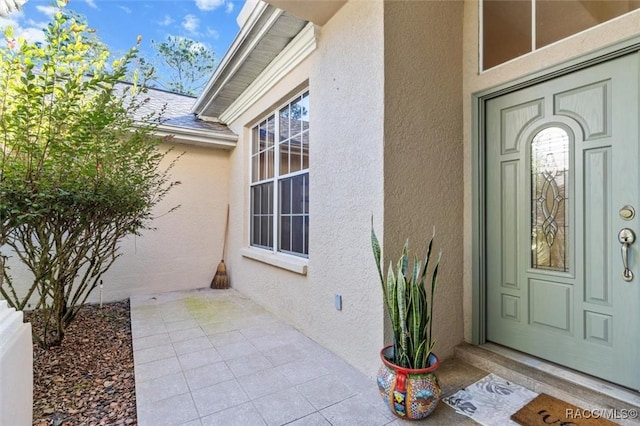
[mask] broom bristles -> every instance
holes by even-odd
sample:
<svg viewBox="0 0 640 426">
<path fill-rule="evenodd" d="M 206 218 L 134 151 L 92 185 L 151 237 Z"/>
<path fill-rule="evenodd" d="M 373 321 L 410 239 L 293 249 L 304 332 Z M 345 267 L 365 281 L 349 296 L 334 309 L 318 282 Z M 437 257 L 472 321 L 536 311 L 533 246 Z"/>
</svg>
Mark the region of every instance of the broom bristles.
<svg viewBox="0 0 640 426">
<path fill-rule="evenodd" d="M 214 276 L 211 284 L 211 288 L 216 289 L 225 289 L 229 288 L 229 280 L 226 271 L 226 267 L 223 259 L 218 266 L 216 272 Z"/>
</svg>

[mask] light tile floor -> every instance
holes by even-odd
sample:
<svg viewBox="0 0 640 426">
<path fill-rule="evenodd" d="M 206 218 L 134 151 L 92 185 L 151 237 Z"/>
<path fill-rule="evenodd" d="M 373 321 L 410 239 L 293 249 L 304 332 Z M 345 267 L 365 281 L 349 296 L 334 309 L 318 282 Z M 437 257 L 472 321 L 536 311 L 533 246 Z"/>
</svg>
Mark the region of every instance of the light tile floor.
<svg viewBox="0 0 640 426">
<path fill-rule="evenodd" d="M 258 305 L 234 290 L 202 289 L 131 298 L 131 321 L 134 355 L 138 423 L 142 426 L 185 425 L 202 426 L 211 425 L 230 426 L 291 425 L 302 426 L 329 425 L 396 426 L 416 423 L 398 420 L 382 403 L 375 380 L 367 377 L 332 353 L 281 321 Z M 452 359 L 442 364 L 439 375 L 444 396 L 479 379 L 487 373 Z M 475 423 L 441 403 L 426 422 L 445 425 L 470 425 Z"/>
</svg>

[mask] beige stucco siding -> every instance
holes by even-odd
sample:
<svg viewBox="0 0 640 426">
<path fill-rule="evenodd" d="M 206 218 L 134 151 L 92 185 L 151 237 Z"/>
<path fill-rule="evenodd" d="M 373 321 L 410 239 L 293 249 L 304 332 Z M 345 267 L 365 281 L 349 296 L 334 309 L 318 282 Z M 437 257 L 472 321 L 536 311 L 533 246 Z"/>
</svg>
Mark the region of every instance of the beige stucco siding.
<svg viewBox="0 0 640 426">
<path fill-rule="evenodd" d="M 462 228 L 462 38 L 462 2 L 392 2 L 385 2 L 384 15 L 385 55 L 385 86 L 384 213 L 386 256 L 396 260 L 407 237 L 413 254 L 423 257 L 434 226 L 436 230 L 435 248 L 443 251 L 434 315 L 434 333 L 437 340 L 436 353 L 442 358 L 452 356 L 454 346 L 463 341 L 462 304 L 462 274 L 460 258 L 463 249 Z"/>
<path fill-rule="evenodd" d="M 154 221 L 155 230 L 147 231 L 140 237 L 129 237 L 122 246 L 123 255 L 104 277 L 105 295 L 108 299 L 119 299 L 135 294 L 149 294 L 205 287 L 209 286 L 222 255 L 223 236 L 227 205 L 229 162 L 229 152 L 225 150 L 175 144 L 175 149 L 165 158 L 166 163 L 178 155 L 183 154 L 170 172 L 173 179 L 182 183 L 172 189 L 157 210 L 158 216 Z M 181 207 L 169 214 L 163 214 L 176 204 Z"/>
<path fill-rule="evenodd" d="M 271 90 L 230 126 L 243 137 L 232 154 L 230 194 L 232 210 L 229 258 L 229 271 L 233 286 L 366 373 L 373 374 L 378 366 L 377 354 L 383 341 L 383 320 L 382 299 L 370 245 L 370 216 L 375 215 L 377 228 L 382 231 L 383 167 L 383 36 L 382 21 L 383 5 L 379 2 L 351 2 L 344 6 L 321 30 L 316 51 Z M 305 276 L 241 256 L 240 250 L 248 246 L 249 183 L 248 168 L 249 163 L 248 128 L 289 97 L 295 90 L 306 86 L 308 80 L 310 94 L 310 233 L 308 272 Z M 340 312 L 334 308 L 334 294 L 342 295 L 343 307 Z"/>
<path fill-rule="evenodd" d="M 474 131 L 472 120 L 472 95 L 540 71 L 574 58 L 590 53 L 619 41 L 640 35 L 640 9 L 585 31 L 482 73 L 478 73 L 479 19 L 478 0 L 466 0 L 464 8 L 464 45 L 463 49 L 464 67 L 463 83 L 464 139 L 464 233 L 465 237 L 464 250 L 464 319 L 465 339 L 470 341 L 472 330 L 472 239 L 472 208 L 474 200 L 472 194 L 472 143 Z"/>
<path fill-rule="evenodd" d="M 166 165 L 179 154 L 184 153 L 170 172 L 173 180 L 180 181 L 180 185 L 173 188 L 156 210 L 157 217 L 152 224 L 155 230 L 146 231 L 140 237 L 127 237 L 121 244 L 121 256 L 103 277 L 104 286 L 103 301 L 121 300 L 136 294 L 150 294 L 209 286 L 222 252 L 222 240 L 227 203 L 228 167 L 229 151 L 177 144 L 165 160 Z M 19 289 L 24 291 L 33 278 L 13 257 L 11 272 Z M 87 301 L 94 302 L 99 301 L 99 291 L 97 288 Z M 169 214 L 164 214 L 175 205 L 181 205 L 177 210 Z M 168 145 L 160 148 L 167 149 Z"/>
</svg>

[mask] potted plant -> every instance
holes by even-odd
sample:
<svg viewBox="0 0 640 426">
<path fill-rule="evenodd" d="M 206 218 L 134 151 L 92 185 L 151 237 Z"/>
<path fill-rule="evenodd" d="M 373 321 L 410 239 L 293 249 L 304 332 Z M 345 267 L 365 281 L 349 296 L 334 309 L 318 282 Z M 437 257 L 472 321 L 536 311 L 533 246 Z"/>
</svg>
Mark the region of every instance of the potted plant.
<svg viewBox="0 0 640 426">
<path fill-rule="evenodd" d="M 436 343 L 432 333 L 433 317 L 433 303 L 441 252 L 434 264 L 430 265 L 434 235 L 430 240 L 424 262 L 414 256 L 413 264 L 409 267 L 409 243 L 408 238 L 396 266 L 390 261 L 386 281 L 384 277 L 381 262 L 381 248 L 372 226 L 371 237 L 373 252 L 378 270 L 384 297 L 384 303 L 393 329 L 394 343 L 385 347 L 379 352 L 383 363 L 378 372 L 377 383 L 382 397 L 393 413 L 404 419 L 419 419 L 429 416 L 436 406 L 441 392 L 435 371 L 439 366 L 439 361 L 433 350 Z M 427 273 L 432 265 L 432 272 Z"/>
</svg>

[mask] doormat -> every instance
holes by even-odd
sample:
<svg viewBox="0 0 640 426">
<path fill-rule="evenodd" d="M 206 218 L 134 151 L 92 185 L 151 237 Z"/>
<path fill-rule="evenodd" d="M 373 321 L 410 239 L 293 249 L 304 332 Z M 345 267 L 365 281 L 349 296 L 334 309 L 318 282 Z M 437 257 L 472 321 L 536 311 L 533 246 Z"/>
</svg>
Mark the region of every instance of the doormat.
<svg viewBox="0 0 640 426">
<path fill-rule="evenodd" d="M 542 393 L 535 398 L 510 417 L 510 418 L 522 426 L 542 426 L 550 424 L 554 424 L 570 426 L 609 426 L 618 424 L 600 416 L 606 415 L 606 411 L 594 411 L 581 409 L 566 402 L 546 394 Z"/>
<path fill-rule="evenodd" d="M 515 426 L 519 425 L 510 419 L 511 415 L 535 398 L 538 394 L 519 385 L 510 382 L 494 374 L 489 374 L 480 380 L 448 397 L 441 399 L 447 404 L 453 408 L 457 413 L 462 414 L 485 426 Z"/>
</svg>

